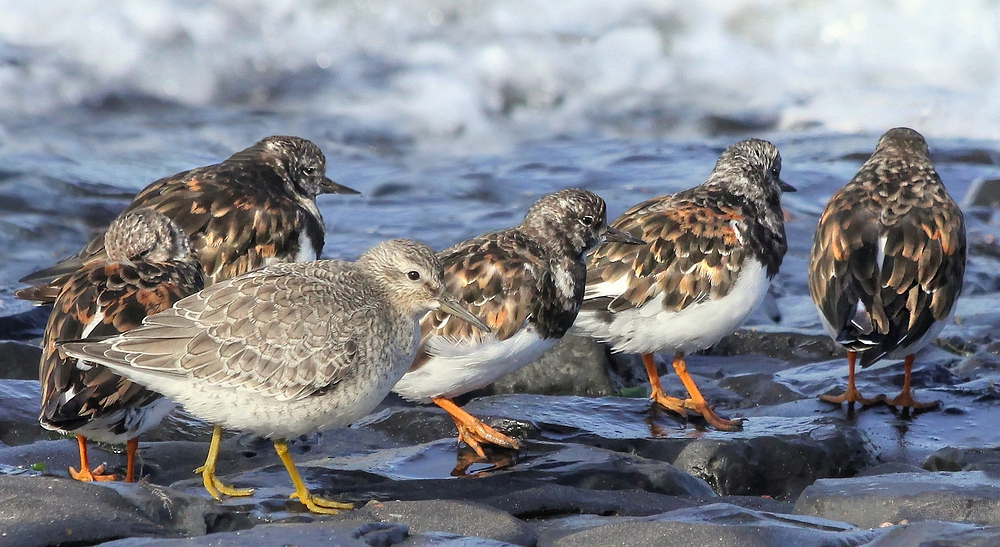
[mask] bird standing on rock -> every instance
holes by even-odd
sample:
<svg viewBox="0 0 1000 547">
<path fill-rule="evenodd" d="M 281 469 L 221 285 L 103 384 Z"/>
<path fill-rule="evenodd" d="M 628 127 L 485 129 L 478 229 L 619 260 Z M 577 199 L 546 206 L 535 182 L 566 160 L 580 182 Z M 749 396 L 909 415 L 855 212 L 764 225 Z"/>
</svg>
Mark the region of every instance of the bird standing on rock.
<svg viewBox="0 0 1000 547">
<path fill-rule="evenodd" d="M 939 402 L 922 403 L 913 399 L 910 382 L 914 354 L 937 337 L 946 323 L 961 292 L 966 262 L 966 236 L 962 212 L 946 191 L 929 158 L 928 146 L 921 134 L 909 128 L 893 128 L 880 137 L 874 152 L 851 181 L 831 197 L 819 220 L 812 247 L 809 271 L 809 290 L 827 332 L 846 349 L 849 367 L 847 389 L 841 396 L 821 396 L 826 402 L 868 405 L 883 401 L 890 405 L 916 409 L 935 407 Z M 904 383 L 899 395 L 891 399 L 862 397 L 855 385 L 855 367 L 858 355 L 863 368 L 883 358 L 904 358 Z"/>
<path fill-rule="evenodd" d="M 766 141 L 751 138 L 732 145 L 723 152 L 707 180 L 699 186 L 671 195 L 658 197 L 636 205 L 614 220 L 611 225 L 645 242 L 638 246 L 607 242 L 588 254 L 586 291 L 578 319 L 571 330 L 609 344 L 614 352 L 641 353 L 655 402 L 683 416 L 692 409 L 718 430 L 739 430 L 743 422 L 721 418 L 709 406 L 686 369 L 685 354 L 710 347 L 740 326 L 765 295 L 772 278 L 776 275 L 787 248 L 780 198 L 783 191 L 795 191 L 780 179 L 781 159 L 776 146 Z M 672 365 L 690 396 L 686 399 L 671 397 L 663 393 L 653 357 L 654 352 L 672 352 Z"/>
<path fill-rule="evenodd" d="M 40 424 L 47 429 L 77 436 L 81 470 L 70 469 L 71 476 L 80 481 L 113 480 L 115 475 L 104 475 L 102 466 L 92 470 L 89 465 L 86 442 L 88 438 L 102 442 L 127 444 L 126 482 L 133 482 L 138 436 L 155 426 L 175 405 L 158 394 L 100 367 L 63 355 L 56 346 L 56 341 L 115 335 L 138 326 L 145 317 L 167 309 L 177 301 L 203 288 L 203 273 L 191 250 L 187 235 L 165 216 L 149 208 L 132 209 L 115 220 L 104 235 L 107 259 L 89 261 L 85 267 L 68 278 L 57 297 L 44 332 L 39 372 L 41 387 Z"/>
<path fill-rule="evenodd" d="M 443 310 L 484 329 L 489 329 L 445 292 L 440 263 L 428 247 L 410 240 L 390 240 L 373 247 L 353 263 L 329 260 L 273 265 L 211 286 L 176 303 L 171 309 L 146 318 L 141 326 L 107 340 L 70 342 L 61 347 L 69 355 L 101 364 L 182 404 L 188 412 L 210 423 L 251 432 L 271 439 L 296 489 L 294 494 L 311 512 L 334 513 L 352 505 L 313 496 L 302 481 L 288 453 L 286 437 L 347 425 L 373 410 L 412 363 L 419 338 L 419 318 L 430 310 Z M 206 489 L 215 497 L 249 495 L 252 491 L 224 485 L 215 475 L 218 440 L 214 438 L 202 473 Z"/>
<path fill-rule="evenodd" d="M 521 223 L 514 227 L 487 233 L 455 245 L 437 254 L 443 265 L 447 290 L 491 328 L 490 332 L 468 323 L 455 321 L 439 311 L 427 314 L 422 320 L 420 349 L 412 368 L 392 389 L 407 400 L 434 403 L 446 411 L 456 424 L 459 442 L 464 442 L 481 457 L 486 456 L 481 444 L 491 444 L 514 449 L 519 448 L 516 440 L 497 431 L 455 405 L 452 398 L 482 387 L 533 362 L 563 336 L 576 317 L 583 295 L 585 276 L 584 252 L 606 239 L 626 243 L 639 242 L 607 225 L 605 201 L 594 193 L 578 189 L 567 189 L 544 196 L 532 205 Z"/>
<path fill-rule="evenodd" d="M 124 212 L 147 206 L 167 216 L 186 232 L 206 276 L 206 284 L 211 284 L 269 264 L 318 259 L 322 250 L 324 241 L 324 223 L 314 200 L 321 193 L 354 194 L 359 192 L 335 183 L 325 176 L 325 157 L 317 145 L 306 139 L 292 136 L 272 136 L 263 139 L 220 163 L 187 171 L 154 182 L 139 193 Z M 19 298 L 44 302 L 52 302 L 67 278 L 90 262 L 107 259 L 103 235 L 99 235 L 76 254 L 50 267 L 24 277 L 19 282 L 40 284 L 16 293 Z"/>
</svg>

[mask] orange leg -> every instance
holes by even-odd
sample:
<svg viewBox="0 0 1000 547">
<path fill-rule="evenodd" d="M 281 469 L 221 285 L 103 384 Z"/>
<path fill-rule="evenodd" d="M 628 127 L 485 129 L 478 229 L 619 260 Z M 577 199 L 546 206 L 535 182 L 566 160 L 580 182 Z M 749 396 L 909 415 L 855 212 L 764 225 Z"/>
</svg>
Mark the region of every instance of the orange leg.
<svg viewBox="0 0 1000 547">
<path fill-rule="evenodd" d="M 835 404 L 846 402 L 850 404 L 857 402 L 865 406 L 871 405 L 882 401 L 881 397 L 869 398 L 864 398 L 855 386 L 855 369 L 857 352 L 848 351 L 847 356 L 849 368 L 848 375 L 848 384 L 846 390 L 843 394 L 837 396 L 827 395 L 821 395 L 819 400 Z M 908 375 L 906 381 L 908 387 Z"/>
<path fill-rule="evenodd" d="M 683 400 L 673 397 L 665 395 L 662 389 L 654 361 L 653 354 L 645 353 L 642 358 L 651 387 L 651 393 L 650 397 L 653 401 L 669 410 L 684 416 L 687 414 Z"/>
<path fill-rule="evenodd" d="M 82 482 L 103 481 L 112 481 L 117 479 L 114 474 L 104 474 L 104 467 L 103 465 L 91 470 L 89 464 L 86 443 L 86 438 L 81 435 L 76 436 L 78 444 L 80 463 L 80 472 L 70 466 L 69 472 L 70 476 L 75 479 Z"/>
<path fill-rule="evenodd" d="M 138 438 L 132 438 L 127 441 L 126 445 L 127 463 L 127 467 L 125 479 L 125 482 L 131 483 L 135 482 L 135 475 L 134 473 L 136 456 L 138 447 Z"/>
<path fill-rule="evenodd" d="M 519 445 L 516 440 L 497 431 L 466 412 L 453 403 L 450 399 L 441 397 L 432 398 L 432 402 L 443 409 L 452 417 L 458 431 L 458 442 L 464 442 L 478 454 L 481 458 L 485 458 L 485 452 L 480 444 L 491 444 L 512 449 L 518 449 Z"/>
<path fill-rule="evenodd" d="M 895 398 L 886 400 L 886 404 L 893 406 L 900 406 L 905 408 L 922 409 L 934 408 L 940 405 L 940 401 L 922 402 L 917 402 L 913 397 L 911 391 L 911 378 L 912 366 L 914 359 L 914 355 L 905 356 L 904 365 L 904 383 L 901 392 Z"/>
<path fill-rule="evenodd" d="M 673 360 L 672 366 L 688 392 L 689 398 L 683 402 L 685 408 L 698 412 L 714 428 L 721 431 L 737 431 L 742 429 L 742 419 L 729 420 L 719 417 L 707 403 L 687 371 L 683 353 L 677 352 Z"/>
</svg>

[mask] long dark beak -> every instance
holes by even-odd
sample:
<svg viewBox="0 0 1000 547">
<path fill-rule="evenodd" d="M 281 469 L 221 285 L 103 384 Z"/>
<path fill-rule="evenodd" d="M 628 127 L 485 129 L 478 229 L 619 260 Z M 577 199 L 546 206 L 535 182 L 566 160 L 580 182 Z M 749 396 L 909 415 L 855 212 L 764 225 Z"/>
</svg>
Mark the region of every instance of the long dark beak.
<svg viewBox="0 0 1000 547">
<path fill-rule="evenodd" d="M 610 242 L 616 242 L 628 244 L 639 245 L 646 244 L 643 240 L 635 237 L 628 233 L 613 227 L 608 226 L 604 234 L 605 241 Z"/>
<path fill-rule="evenodd" d="M 320 194 L 340 194 L 345 195 L 360 194 L 360 192 L 351 188 L 339 184 L 326 177 L 324 177 L 319 186 Z"/>
<path fill-rule="evenodd" d="M 796 188 L 787 183 L 780 179 L 778 180 L 779 188 L 784 192 L 797 192 Z"/>
<path fill-rule="evenodd" d="M 471 324 L 484 332 L 488 333 L 492 330 L 478 318 L 466 309 L 456 300 L 448 296 L 442 295 L 439 299 L 439 310 L 448 313 Z"/>
</svg>

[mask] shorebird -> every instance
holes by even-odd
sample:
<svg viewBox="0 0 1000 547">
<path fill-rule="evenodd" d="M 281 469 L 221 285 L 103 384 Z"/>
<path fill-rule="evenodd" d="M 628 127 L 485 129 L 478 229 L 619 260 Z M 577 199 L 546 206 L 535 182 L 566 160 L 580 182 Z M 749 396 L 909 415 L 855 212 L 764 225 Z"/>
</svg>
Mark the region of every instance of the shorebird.
<svg viewBox="0 0 1000 547">
<path fill-rule="evenodd" d="M 147 316 L 167 309 L 177 301 L 203 288 L 203 274 L 191 250 L 187 235 L 165 216 L 151 209 L 139 207 L 114 220 L 104 236 L 107 259 L 89 261 L 84 268 L 69 276 L 55 300 L 43 337 L 39 374 L 41 386 L 40 424 L 47 429 L 77 436 L 81 470 L 70 469 L 71 476 L 80 481 L 113 480 L 115 475 L 105 475 L 103 466 L 91 470 L 87 456 L 87 439 L 127 445 L 126 482 L 133 482 L 138 436 L 155 426 L 175 407 L 172 402 L 104 368 L 63 355 L 55 346 L 58 340 L 115 335 L 135 327 Z"/>
<path fill-rule="evenodd" d="M 692 409 L 718 430 L 738 430 L 743 421 L 720 418 L 706 401 L 686 369 L 685 354 L 710 347 L 740 326 L 765 295 L 772 278 L 776 275 L 787 248 L 780 199 L 783 192 L 795 190 L 779 178 L 782 160 L 774 144 L 751 138 L 732 145 L 723 152 L 705 183 L 678 193 L 654 198 L 636 205 L 610 224 L 646 243 L 638 246 L 611 242 L 597 247 L 588 256 L 587 286 L 582 307 L 572 331 L 610 344 L 613 352 L 641 353 L 652 390 L 651 398 L 660 405 L 683 416 Z M 664 394 L 652 355 L 659 351 L 673 354 L 672 366 L 689 394 L 685 400 Z"/>
<path fill-rule="evenodd" d="M 440 311 L 427 314 L 421 322 L 421 345 L 413 366 L 392 390 L 406 399 L 425 403 L 432 402 L 446 411 L 456 424 L 459 442 L 464 442 L 481 457 L 486 457 L 481 444 L 492 444 L 514 449 L 519 448 L 516 440 L 497 431 L 455 405 L 451 398 L 482 387 L 533 362 L 563 336 L 576 317 L 582 300 L 586 272 L 584 253 L 604 239 L 635 243 L 640 242 L 607 225 L 605 201 L 587 190 L 567 189 L 545 196 L 533 204 L 520 225 L 487 233 L 455 245 L 437 254 L 444 267 L 447 290 L 492 329 L 486 332 L 466 322 L 455 321 Z"/>
<path fill-rule="evenodd" d="M 163 213 L 188 234 L 195 253 L 205 273 L 207 285 L 274 263 L 319 259 L 324 243 L 324 223 L 314 200 L 321 193 L 354 194 L 359 192 L 333 182 L 325 176 L 325 157 L 317 145 L 305 139 L 292 136 L 270 136 L 216 164 L 187 171 L 154 182 L 139 193 L 124 212 L 147 206 Z M 96 237 L 79 252 L 53 266 L 25 276 L 19 282 L 36 285 L 15 293 L 19 298 L 41 302 L 52 302 L 69 276 L 89 263 L 108 259 L 103 234 Z"/>
<path fill-rule="evenodd" d="M 146 318 L 141 326 L 107 340 L 70 342 L 61 346 L 68 355 L 101 364 L 180 403 L 188 412 L 212 424 L 253 432 L 272 441 L 294 485 L 294 494 L 310 511 L 329 514 L 352 506 L 310 494 L 293 464 L 285 441 L 287 437 L 346 425 L 373 410 L 412 363 L 419 339 L 419 318 L 432 309 L 443 310 L 488 331 L 480 321 L 445 292 L 440 263 L 428 247 L 410 240 L 390 240 L 373 247 L 354 262 L 326 260 L 273 265 L 215 284 L 176 303 L 171 309 Z M 213 497 L 249 495 L 251 491 L 226 485 L 214 475 L 219 439 L 215 436 L 202 472 L 205 487 Z"/>
<path fill-rule="evenodd" d="M 950 317 L 954 304 L 961 292 L 966 260 L 966 237 L 962 212 L 947 192 L 931 162 L 926 142 L 920 133 L 908 128 L 893 128 L 880 138 L 872 155 L 851 181 L 831 197 L 819 220 L 812 247 L 809 271 L 809 291 L 829 335 L 848 350 L 848 387 L 842 395 L 820 397 L 826 402 L 868 405 L 883 401 L 890 405 L 918 409 L 936 407 L 940 402 L 923 403 L 913 399 L 910 383 L 914 354 L 936 338 Z M 900 394 L 892 399 L 863 397 L 855 386 L 855 364 L 860 353 L 860 365 L 864 368 L 883 358 L 904 359 L 904 382 Z"/>
</svg>

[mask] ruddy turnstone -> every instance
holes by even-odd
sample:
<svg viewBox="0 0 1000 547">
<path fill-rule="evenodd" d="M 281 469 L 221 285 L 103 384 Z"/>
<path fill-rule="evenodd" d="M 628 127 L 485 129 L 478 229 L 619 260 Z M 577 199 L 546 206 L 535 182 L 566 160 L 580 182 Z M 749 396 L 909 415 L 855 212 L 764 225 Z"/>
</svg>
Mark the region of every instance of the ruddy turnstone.
<svg viewBox="0 0 1000 547">
<path fill-rule="evenodd" d="M 392 390 L 410 401 L 435 403 L 451 416 L 458 430 L 458 438 L 484 458 L 483 443 L 517 449 L 518 441 L 493 429 L 455 405 L 451 398 L 488 385 L 499 378 L 531 363 L 563 336 L 576 317 L 582 299 L 586 272 L 584 253 L 603 240 L 640 243 L 633 238 L 607 226 L 605 201 L 587 190 L 567 189 L 543 197 L 531 206 L 522 222 L 518 226 L 488 233 L 460 243 L 437 254 L 443 265 L 447 290 L 493 330 L 486 332 L 468 323 L 455 321 L 441 312 L 431 312 L 422 319 L 420 348 L 413 366 Z"/>
<path fill-rule="evenodd" d="M 809 290 L 827 332 L 848 351 L 848 387 L 841 396 L 821 396 L 822 401 L 870 404 L 885 400 L 881 397 L 865 399 L 855 387 L 855 361 L 860 352 L 862 368 L 884 358 L 904 358 L 904 384 L 898 397 L 884 401 L 891 405 L 919 409 L 937 406 L 938 402 L 925 403 L 914 401 L 909 382 L 915 353 L 936 338 L 948 320 L 962 288 L 966 259 L 966 237 L 962 212 L 948 194 L 930 160 L 927 144 L 921 134 L 909 128 L 890 129 L 879 139 L 874 152 L 850 182 L 832 196 L 820 218 L 812 249 L 809 271 Z"/>
<path fill-rule="evenodd" d="M 605 243 L 589 253 L 585 298 L 573 330 L 610 344 L 614 352 L 641 353 L 655 402 L 684 416 L 689 409 L 701 414 L 710 425 L 720 430 L 738 430 L 743 422 L 720 418 L 709 406 L 686 369 L 685 354 L 710 347 L 740 326 L 762 299 L 787 249 L 780 200 L 783 191 L 795 191 L 780 179 L 781 158 L 775 146 L 763 140 L 751 139 L 736 143 L 723 152 L 707 180 L 699 186 L 671 195 L 658 197 L 636 205 L 612 222 L 612 226 L 643 240 L 644 246 Z M 663 394 L 653 358 L 653 352 L 672 352 L 672 365 L 690 396 L 683 400 Z"/>
<path fill-rule="evenodd" d="M 62 355 L 55 341 L 115 335 L 139 325 L 144 317 L 167 309 L 177 301 L 204 288 L 202 271 L 191 250 L 188 236 L 165 216 L 149 208 L 139 208 L 124 214 L 115 220 L 104 235 L 107 259 L 89 262 L 83 269 L 70 276 L 57 297 L 44 332 L 40 365 L 41 400 L 40 423 L 45 428 L 76 436 L 79 448 L 80 471 L 70 468 L 70 475 L 81 481 L 114 480 L 114 475 L 103 475 L 103 466 L 91 471 L 87 456 L 86 439 L 109 443 L 127 443 L 126 481 L 133 482 L 138 436 L 155 426 L 175 405 L 158 394 L 100 367 Z"/>
<path fill-rule="evenodd" d="M 215 165 L 198 168 L 156 181 L 140 192 L 125 211 L 148 206 L 166 215 L 187 233 L 209 284 L 270 264 L 317 259 L 322 251 L 324 240 L 324 224 L 314 199 L 321 193 L 354 194 L 359 192 L 335 183 L 325 176 L 325 158 L 321 150 L 309 140 L 288 136 L 271 136 Z M 24 277 L 19 281 L 38 285 L 16 292 L 19 298 L 44 302 L 53 301 L 68 276 L 90 262 L 107 259 L 103 234 L 92 240 L 77 254 L 61 261 L 55 265 Z"/>
<path fill-rule="evenodd" d="M 146 318 L 141 326 L 107 340 L 71 342 L 62 346 L 66 354 L 103 365 L 182 404 L 192 414 L 208 422 L 270 437 L 294 484 L 296 497 L 313 512 L 332 513 L 352 506 L 310 495 L 289 456 L 285 437 L 346 425 L 373 410 L 412 363 L 419 339 L 419 319 L 429 310 L 440 309 L 486 329 L 484 325 L 444 291 L 441 265 L 429 247 L 409 240 L 390 240 L 370 249 L 354 263 L 328 260 L 273 265 L 213 285 L 176 303 L 171 309 Z M 214 475 L 218 444 L 215 437 L 202 473 L 206 489 L 213 495 L 248 495 L 250 490 L 228 487 Z"/>
</svg>

